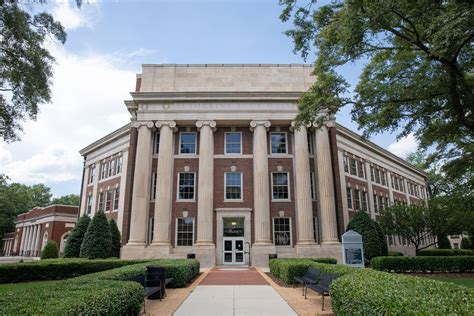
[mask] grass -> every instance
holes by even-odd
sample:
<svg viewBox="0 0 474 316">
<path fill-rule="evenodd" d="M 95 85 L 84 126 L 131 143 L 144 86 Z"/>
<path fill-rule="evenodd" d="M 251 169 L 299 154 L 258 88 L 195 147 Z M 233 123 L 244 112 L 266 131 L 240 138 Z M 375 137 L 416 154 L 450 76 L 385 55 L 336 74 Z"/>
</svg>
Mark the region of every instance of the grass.
<svg viewBox="0 0 474 316">
<path fill-rule="evenodd" d="M 434 279 L 445 282 L 453 283 L 458 285 L 462 285 L 467 287 L 474 288 L 474 278 L 434 278 Z"/>
</svg>

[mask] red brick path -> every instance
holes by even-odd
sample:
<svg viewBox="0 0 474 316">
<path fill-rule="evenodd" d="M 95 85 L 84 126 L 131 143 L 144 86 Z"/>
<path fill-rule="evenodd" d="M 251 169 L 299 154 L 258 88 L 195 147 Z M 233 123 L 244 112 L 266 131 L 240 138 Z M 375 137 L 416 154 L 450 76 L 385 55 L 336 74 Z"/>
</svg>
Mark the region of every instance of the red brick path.
<svg viewBox="0 0 474 316">
<path fill-rule="evenodd" d="M 247 270 L 236 271 L 228 270 L 224 270 L 227 268 L 213 268 L 208 274 L 201 282 L 199 285 L 268 285 L 267 281 L 252 267 L 248 267 Z"/>
</svg>

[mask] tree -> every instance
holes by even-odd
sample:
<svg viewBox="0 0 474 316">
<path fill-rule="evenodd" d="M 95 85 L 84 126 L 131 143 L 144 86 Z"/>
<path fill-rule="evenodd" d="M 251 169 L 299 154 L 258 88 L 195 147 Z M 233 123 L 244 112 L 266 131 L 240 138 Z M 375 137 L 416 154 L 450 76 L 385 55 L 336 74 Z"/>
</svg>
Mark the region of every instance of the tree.
<svg viewBox="0 0 474 316">
<path fill-rule="evenodd" d="M 446 161 L 442 170 L 457 176 L 471 172 L 474 165 L 474 79 L 472 69 L 474 64 L 473 51 L 474 28 L 472 14 L 474 7 L 473 1 L 443 1 L 337 0 L 316 8 L 316 0 L 279 0 L 284 7 L 280 19 L 285 22 L 293 18 L 294 28 L 285 32 L 294 41 L 294 52 L 300 52 L 305 59 L 312 50 L 317 54 L 313 73 L 317 78 L 316 82 L 300 99 L 297 121 L 301 124 L 316 120 L 321 123 L 325 116 L 318 116 L 321 112 L 333 117 L 343 106 L 352 105 L 351 115 L 366 136 L 386 131 L 399 131 L 398 138 L 413 133 L 424 150 L 433 145 L 437 147 L 430 156 L 430 161 Z M 340 66 L 357 61 L 365 63 L 354 92 L 349 91 L 349 84 L 339 72 Z"/>
<path fill-rule="evenodd" d="M 50 80 L 52 76 L 52 65 L 55 59 L 46 48 L 47 39 L 53 38 L 64 44 L 66 40 L 66 33 L 60 23 L 54 20 L 52 16 L 44 12 L 32 15 L 23 10 L 25 2 L 21 2 L 17 0 L 0 0 L 0 39 L 1 43 L 0 54 L 0 136 L 7 142 L 19 140 L 18 131 L 22 130 L 21 124 L 26 118 L 35 119 L 38 113 L 39 104 L 51 102 Z M 76 0 L 77 5 L 80 6 L 82 0 Z M 40 0 L 39 3 L 43 3 L 47 0 Z"/>
<path fill-rule="evenodd" d="M 451 244 L 449 240 L 447 235 L 442 235 L 444 236 L 438 236 L 437 241 L 437 245 L 439 249 L 452 249 Z"/>
<path fill-rule="evenodd" d="M 80 200 L 80 199 L 79 195 L 73 194 L 69 194 L 71 195 L 66 195 L 56 198 L 55 198 L 51 201 L 51 205 L 57 204 L 62 205 L 66 205 L 79 206 Z"/>
<path fill-rule="evenodd" d="M 53 240 L 49 240 L 42 251 L 41 255 L 41 259 L 51 259 L 58 258 L 58 248 L 56 242 Z"/>
<path fill-rule="evenodd" d="M 471 242 L 469 238 L 467 237 L 463 237 L 461 241 L 460 249 L 461 248 L 462 249 L 471 249 Z"/>
<path fill-rule="evenodd" d="M 347 230 L 353 230 L 357 232 L 362 235 L 363 244 L 364 250 L 364 257 L 367 264 L 374 257 L 378 256 L 387 255 L 388 251 L 386 243 L 385 236 L 381 230 L 377 222 L 371 219 L 367 213 L 363 211 L 357 211 L 347 226 Z"/>
<path fill-rule="evenodd" d="M 105 215 L 103 211 L 98 211 L 94 216 L 88 227 L 81 246 L 80 255 L 81 258 L 97 259 L 98 258 L 107 258 L 110 256 L 112 244 L 111 241 L 112 235 L 111 237 L 110 226 Z"/>
<path fill-rule="evenodd" d="M 114 219 L 110 219 L 109 224 L 110 224 L 111 238 L 111 250 L 110 257 L 120 257 L 121 239 L 121 235 L 117 225 Z"/>
<path fill-rule="evenodd" d="M 64 250 L 64 257 L 66 258 L 79 257 L 82 243 L 84 238 L 85 233 L 86 233 L 91 220 L 88 215 L 81 216 L 67 239 Z"/>
</svg>

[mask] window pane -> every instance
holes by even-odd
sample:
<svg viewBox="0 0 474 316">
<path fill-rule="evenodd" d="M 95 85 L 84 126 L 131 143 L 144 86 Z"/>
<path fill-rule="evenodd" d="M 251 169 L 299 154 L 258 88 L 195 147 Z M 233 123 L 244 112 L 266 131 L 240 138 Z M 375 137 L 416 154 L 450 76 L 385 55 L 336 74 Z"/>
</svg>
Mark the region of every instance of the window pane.
<svg viewBox="0 0 474 316">
<path fill-rule="evenodd" d="M 232 172 L 234 173 L 225 173 L 226 181 L 226 188 L 225 198 L 228 199 L 242 199 L 241 190 L 242 192 L 241 173 L 236 172 Z"/>
<path fill-rule="evenodd" d="M 196 134 L 194 133 L 181 133 L 180 138 L 181 145 L 180 146 L 180 153 L 183 154 L 195 154 L 196 152 Z"/>
<path fill-rule="evenodd" d="M 194 199 L 194 187 L 195 179 L 194 181 L 195 174 L 193 173 L 179 173 L 178 194 L 178 199 Z"/>
<path fill-rule="evenodd" d="M 276 246 L 290 246 L 291 244 L 290 218 L 274 218 L 274 242 Z"/>
<path fill-rule="evenodd" d="M 288 177 L 288 173 L 273 173 L 273 181 L 272 185 L 273 199 L 289 199 Z"/>
<path fill-rule="evenodd" d="M 271 153 L 273 154 L 277 154 L 281 153 L 285 154 L 287 153 L 286 148 L 286 133 L 271 133 Z"/>
<path fill-rule="evenodd" d="M 192 216 L 187 218 L 178 218 L 177 221 L 177 245 L 180 246 L 192 246 L 193 244 L 193 220 Z"/>
<path fill-rule="evenodd" d="M 225 150 L 226 154 L 240 154 L 241 152 L 241 133 L 235 132 L 225 133 L 226 142 L 226 146 Z"/>
</svg>

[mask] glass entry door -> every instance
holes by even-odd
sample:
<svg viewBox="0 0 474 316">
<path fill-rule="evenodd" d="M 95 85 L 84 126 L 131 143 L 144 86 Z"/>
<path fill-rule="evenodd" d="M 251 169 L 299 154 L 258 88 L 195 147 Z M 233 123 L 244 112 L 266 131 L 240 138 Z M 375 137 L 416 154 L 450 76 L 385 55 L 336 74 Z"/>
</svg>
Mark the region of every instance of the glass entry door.
<svg viewBox="0 0 474 316">
<path fill-rule="evenodd" d="M 244 237 L 224 237 L 223 242 L 223 259 L 224 264 L 229 265 L 241 265 L 245 263 L 244 252 Z"/>
</svg>

